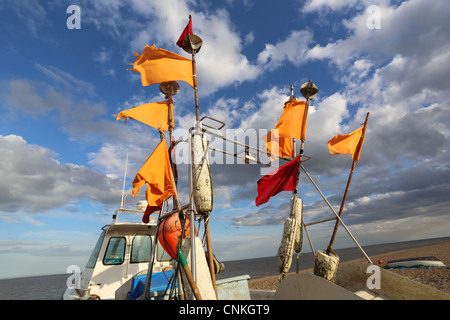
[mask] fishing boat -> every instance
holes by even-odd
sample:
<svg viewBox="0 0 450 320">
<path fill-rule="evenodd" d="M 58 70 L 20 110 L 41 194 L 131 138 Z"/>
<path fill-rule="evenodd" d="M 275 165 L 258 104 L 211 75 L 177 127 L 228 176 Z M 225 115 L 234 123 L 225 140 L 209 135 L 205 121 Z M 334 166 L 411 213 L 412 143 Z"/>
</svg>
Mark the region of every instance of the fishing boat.
<svg viewBox="0 0 450 320">
<path fill-rule="evenodd" d="M 136 209 L 127 209 L 122 207 L 115 212 L 111 223 L 101 227 L 101 233 L 85 267 L 77 286 L 67 288 L 63 295 L 63 299 L 67 300 L 80 299 L 112 299 L 123 300 L 136 297 L 136 287 L 140 287 L 139 282 L 146 276 L 152 250 L 152 244 L 155 243 L 156 225 L 155 219 L 151 219 L 148 224 L 140 222 L 122 222 L 118 220 L 120 214 L 143 214 L 146 205 L 146 201 L 141 201 L 136 204 Z M 152 293 L 157 297 L 162 295 L 160 286 L 168 283 L 174 271 L 174 263 L 158 242 L 155 257 L 156 261 L 153 265 L 154 279 L 158 279 L 152 289 Z"/>
<path fill-rule="evenodd" d="M 119 221 L 119 215 L 142 215 L 147 205 L 146 200 L 138 201 L 135 209 L 126 208 L 121 206 L 113 215 L 111 223 L 101 227 L 101 233 L 77 285 L 68 287 L 61 297 L 65 300 L 136 300 L 140 299 L 157 300 L 179 299 L 180 292 L 175 275 L 177 271 L 177 260 L 172 258 L 164 248 L 157 237 L 158 222 L 156 216 L 150 218 L 148 223 L 137 221 Z M 247 281 L 251 277 L 247 275 L 217 280 L 218 295 L 220 299 L 227 300 L 237 299 L 241 300 L 250 299 Z M 197 262 L 197 268 L 201 271 L 208 273 L 205 257 L 203 263 Z M 198 249 L 202 250 L 202 246 L 198 243 Z M 201 252 L 197 250 L 197 255 L 201 256 Z M 147 286 L 148 295 L 144 294 Z M 152 271 L 148 272 L 150 266 Z"/>
<path fill-rule="evenodd" d="M 403 268 L 426 267 L 445 267 L 445 264 L 437 258 L 433 256 L 424 256 L 422 257 L 413 257 L 404 259 L 392 260 L 388 261 L 385 267 L 385 268 L 389 269 L 390 268 Z"/>
<path fill-rule="evenodd" d="M 198 300 L 235 299 L 244 300 L 250 298 L 247 275 L 216 281 L 215 274 L 223 269 L 223 264 L 218 262 L 212 250 L 209 226 L 210 214 L 213 209 L 213 194 L 211 170 L 209 160 L 208 138 L 204 133 L 203 120 L 208 119 L 218 124 L 217 130 L 221 129 L 224 123 L 211 117 L 199 117 L 195 55 L 202 46 L 201 38 L 187 31 L 192 21 L 189 16 L 189 23 L 177 44 L 192 55 L 190 59 L 160 48 L 146 46 L 142 54 L 135 61 L 131 70 L 141 73 L 143 86 L 159 83 L 160 92 L 165 95 L 166 101 L 150 103 L 120 112 L 115 120 L 136 120 L 159 130 L 160 142 L 139 171 L 133 181 L 132 202 L 125 201 L 126 168 L 120 209 L 114 213 L 112 223 L 103 227 L 102 232 L 77 285 L 68 287 L 63 296 L 64 299 L 142 299 L 146 300 L 157 299 Z M 187 141 L 189 148 L 189 198 L 186 205 L 182 205 L 178 192 L 177 171 L 173 151 L 177 144 L 174 140 L 173 96 L 177 94 L 180 88 L 176 80 L 186 81 L 194 89 L 196 125 L 190 129 Z M 137 202 L 136 209 L 125 209 L 125 203 L 131 203 L 139 197 L 139 189 L 145 185 L 147 189 L 144 201 Z M 129 213 L 142 215 L 141 221 L 119 222 L 117 216 Z M 164 131 L 169 132 L 169 147 L 168 149 Z M 204 225 L 202 241 L 199 234 L 201 225 Z"/>
</svg>

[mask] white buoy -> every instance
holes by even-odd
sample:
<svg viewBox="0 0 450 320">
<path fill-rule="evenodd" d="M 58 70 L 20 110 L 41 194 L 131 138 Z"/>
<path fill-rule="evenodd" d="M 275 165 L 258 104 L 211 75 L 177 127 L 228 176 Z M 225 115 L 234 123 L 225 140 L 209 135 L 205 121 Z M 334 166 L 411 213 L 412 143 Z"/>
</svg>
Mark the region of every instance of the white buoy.
<svg viewBox="0 0 450 320">
<path fill-rule="evenodd" d="M 207 214 L 211 212 L 213 208 L 213 192 L 211 172 L 210 168 L 209 155 L 207 151 L 208 145 L 208 141 L 205 135 L 194 134 L 192 138 L 192 167 L 193 195 L 193 199 L 196 209 L 199 214 Z"/>
<path fill-rule="evenodd" d="M 318 276 L 328 280 L 332 280 L 336 273 L 338 267 L 339 261 L 339 257 L 331 251 L 329 255 L 323 250 L 318 250 L 315 255 L 314 264 L 314 275 Z"/>
<path fill-rule="evenodd" d="M 302 199 L 297 195 L 299 194 L 295 194 L 293 198 L 290 201 L 290 218 L 294 219 L 297 221 L 298 227 L 295 231 L 294 244 L 294 250 L 296 253 L 300 253 L 302 249 L 303 231 L 302 217 L 303 211 L 303 204 Z"/>
<path fill-rule="evenodd" d="M 281 242 L 278 252 L 278 265 L 280 274 L 284 274 L 288 272 L 290 268 L 292 260 L 292 253 L 294 249 L 295 235 L 296 231 L 299 227 L 298 221 L 296 219 L 288 218 L 285 220 Z"/>
<path fill-rule="evenodd" d="M 278 264 L 280 275 L 281 273 L 283 277 L 289 270 L 292 262 L 292 255 L 293 251 L 300 254 L 302 247 L 302 240 L 303 236 L 302 227 L 302 216 L 303 204 L 301 200 L 296 193 L 290 201 L 290 217 L 285 220 L 281 242 L 278 252 Z"/>
</svg>

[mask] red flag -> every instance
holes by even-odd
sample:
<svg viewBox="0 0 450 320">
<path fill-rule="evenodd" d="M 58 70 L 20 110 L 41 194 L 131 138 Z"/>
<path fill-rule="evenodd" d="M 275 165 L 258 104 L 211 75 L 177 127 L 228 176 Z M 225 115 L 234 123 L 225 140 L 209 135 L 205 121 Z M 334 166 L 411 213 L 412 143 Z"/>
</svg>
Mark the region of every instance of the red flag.
<svg viewBox="0 0 450 320">
<path fill-rule="evenodd" d="M 257 185 L 258 195 L 255 201 L 256 207 L 269 201 L 270 197 L 275 195 L 282 191 L 293 191 L 295 188 L 295 182 L 297 175 L 300 157 L 296 157 L 296 158 L 287 163 L 258 180 Z"/>
<path fill-rule="evenodd" d="M 142 221 L 145 223 L 149 223 L 149 219 L 150 215 L 156 211 L 161 210 L 161 207 L 155 206 L 151 206 L 147 205 L 146 209 L 142 218 Z"/>
<path fill-rule="evenodd" d="M 182 47 L 183 47 L 183 42 L 187 35 L 193 34 L 192 27 L 192 22 L 190 14 L 189 17 L 189 21 L 187 25 L 180 36 L 176 44 L 177 46 Z"/>
</svg>

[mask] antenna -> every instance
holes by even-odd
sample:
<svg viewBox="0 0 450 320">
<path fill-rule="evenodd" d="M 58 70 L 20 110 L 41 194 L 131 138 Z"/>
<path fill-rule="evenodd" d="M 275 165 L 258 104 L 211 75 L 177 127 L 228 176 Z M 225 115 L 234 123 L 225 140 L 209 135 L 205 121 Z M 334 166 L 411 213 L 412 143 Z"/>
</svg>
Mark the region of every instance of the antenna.
<svg viewBox="0 0 450 320">
<path fill-rule="evenodd" d="M 124 195 L 125 191 L 126 177 L 127 172 L 128 156 L 128 151 L 127 154 L 126 160 L 124 173 L 123 186 L 122 196 L 121 203 L 121 209 L 125 208 L 124 207 Z"/>
</svg>

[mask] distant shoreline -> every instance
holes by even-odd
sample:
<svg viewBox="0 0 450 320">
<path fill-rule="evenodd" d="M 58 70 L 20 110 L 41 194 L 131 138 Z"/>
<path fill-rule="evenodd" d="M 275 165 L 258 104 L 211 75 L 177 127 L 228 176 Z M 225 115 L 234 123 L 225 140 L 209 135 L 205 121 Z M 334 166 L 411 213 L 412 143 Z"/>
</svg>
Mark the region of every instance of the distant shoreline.
<svg viewBox="0 0 450 320">
<path fill-rule="evenodd" d="M 374 253 L 368 253 L 372 251 L 380 251 L 376 249 L 375 250 L 371 250 L 371 248 L 382 246 L 393 246 L 396 248 L 400 248 L 404 247 L 406 249 L 414 248 L 417 246 L 423 246 L 445 242 L 450 241 L 450 236 L 448 237 L 443 237 L 424 239 L 413 240 L 409 240 L 397 242 L 392 242 L 376 244 L 365 245 L 361 245 L 362 247 L 369 255 Z M 240 259 L 223 261 L 224 263 L 236 261 L 241 261 L 259 259 L 270 258 L 274 256 L 266 256 L 264 257 L 260 257 L 245 259 Z M 355 246 L 336 249 L 333 250 L 337 251 L 357 250 L 360 252 L 356 245 Z M 305 255 L 311 253 L 309 245 L 304 238 L 303 244 L 303 248 L 309 251 L 304 251 Z M 315 248 L 315 250 L 320 249 L 324 249 L 322 248 Z M 403 249 L 395 249 L 394 251 L 401 250 Z M 427 243 L 423 245 L 421 243 Z"/>
<path fill-rule="evenodd" d="M 369 256 L 375 254 L 381 253 L 374 247 L 385 246 L 391 246 L 396 247 L 392 251 L 402 250 L 402 246 L 407 249 L 424 246 L 430 244 L 446 242 L 450 241 L 450 236 L 448 237 L 431 238 L 427 239 L 411 240 L 389 243 L 385 243 L 362 246 Z M 0 278 L 0 281 L 41 277 L 64 276 L 69 275 L 66 273 L 62 273 L 60 274 L 49 274 L 35 275 L 23 276 L 7 278 Z M 348 255 L 347 251 L 357 250 L 360 251 L 355 247 L 349 247 L 347 248 L 335 249 L 339 256 L 341 262 L 347 261 L 345 257 Z M 268 256 L 264 257 L 261 257 L 245 259 L 238 259 L 234 260 L 220 261 L 226 264 L 241 261 L 253 260 L 262 259 L 273 258 L 276 256 Z M 309 251 L 310 249 L 309 245 L 304 241 L 303 248 L 308 248 Z M 306 252 L 302 254 L 311 254 L 311 252 Z M 383 249 L 380 249 L 384 252 L 390 252 Z M 420 243 L 426 243 L 425 245 L 421 245 Z M 374 251 L 370 248 L 375 248 Z M 342 255 L 339 253 L 343 253 Z"/>
</svg>

